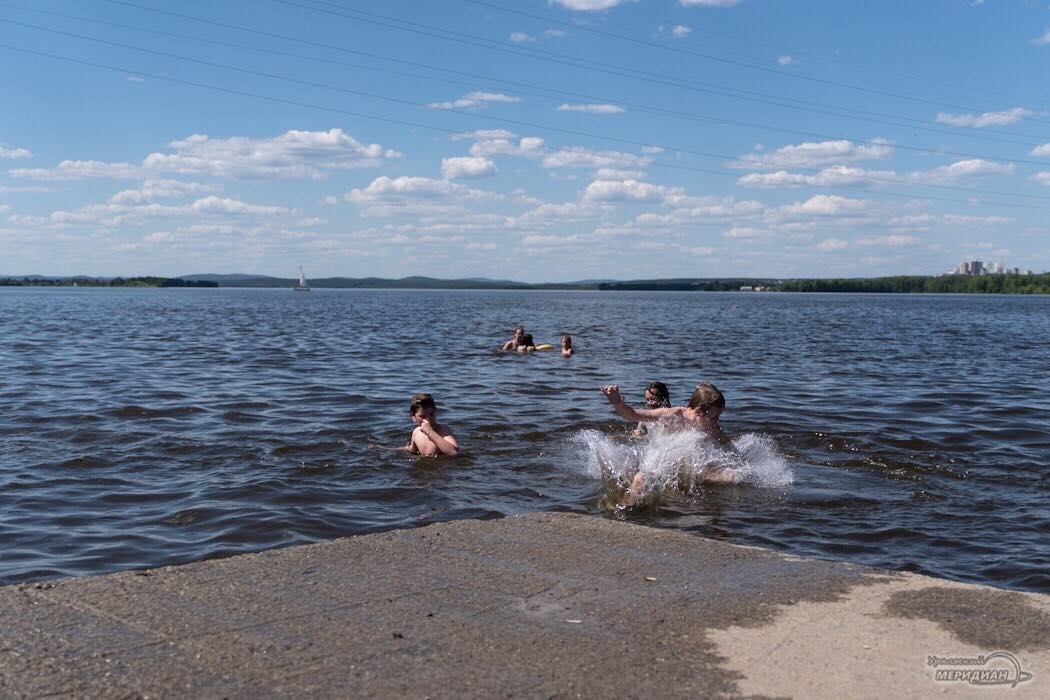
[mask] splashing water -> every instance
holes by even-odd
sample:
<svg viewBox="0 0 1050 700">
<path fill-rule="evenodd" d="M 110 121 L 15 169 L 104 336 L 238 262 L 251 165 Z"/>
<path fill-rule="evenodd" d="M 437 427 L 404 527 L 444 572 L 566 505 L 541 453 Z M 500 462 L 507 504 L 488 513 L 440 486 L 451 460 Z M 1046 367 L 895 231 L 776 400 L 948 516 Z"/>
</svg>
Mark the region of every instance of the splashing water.
<svg viewBox="0 0 1050 700">
<path fill-rule="evenodd" d="M 792 483 L 794 474 L 769 438 L 751 433 L 742 435 L 733 441 L 737 453 L 721 448 L 706 433 L 693 429 L 670 430 L 659 424 L 649 426 L 649 433 L 641 439 L 626 441 L 617 439 L 596 430 L 583 430 L 573 436 L 571 442 L 579 451 L 579 462 L 589 475 L 627 487 L 638 472 L 645 476 L 646 492 L 673 491 L 679 493 L 691 493 L 705 481 L 744 483 L 762 487 L 782 487 Z"/>
</svg>

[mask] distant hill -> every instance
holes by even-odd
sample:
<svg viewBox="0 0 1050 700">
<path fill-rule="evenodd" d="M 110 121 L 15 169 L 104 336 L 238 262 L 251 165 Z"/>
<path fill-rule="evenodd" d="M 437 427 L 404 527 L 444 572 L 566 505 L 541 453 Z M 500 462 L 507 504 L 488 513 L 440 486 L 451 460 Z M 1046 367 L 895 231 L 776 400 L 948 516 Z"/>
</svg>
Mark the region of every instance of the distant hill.
<svg viewBox="0 0 1050 700">
<path fill-rule="evenodd" d="M 637 291 L 734 291 L 743 286 L 777 286 L 780 280 L 764 278 L 695 279 L 689 278 L 676 279 L 620 281 L 614 280 L 586 280 L 558 283 L 529 283 L 483 278 L 443 279 L 421 276 L 412 276 L 394 279 L 374 277 L 358 278 L 335 277 L 327 278 L 308 278 L 308 284 L 313 288 L 429 289 L 504 289 Z M 240 274 L 195 274 L 183 276 L 184 280 L 215 282 L 223 287 L 257 288 L 274 287 L 295 287 L 298 279 Z"/>
</svg>

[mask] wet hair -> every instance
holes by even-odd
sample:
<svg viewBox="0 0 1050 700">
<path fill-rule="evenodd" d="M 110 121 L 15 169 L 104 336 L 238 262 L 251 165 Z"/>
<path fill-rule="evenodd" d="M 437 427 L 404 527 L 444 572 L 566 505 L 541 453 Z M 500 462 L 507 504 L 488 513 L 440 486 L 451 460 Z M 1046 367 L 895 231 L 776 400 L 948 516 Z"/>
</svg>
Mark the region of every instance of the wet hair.
<svg viewBox="0 0 1050 700">
<path fill-rule="evenodd" d="M 666 385 L 662 382 L 657 381 L 649 384 L 645 389 L 645 391 L 650 392 L 658 396 L 661 400 L 661 405 L 669 407 L 670 403 L 669 391 Z"/>
<path fill-rule="evenodd" d="M 524 327 L 521 325 L 516 325 L 513 331 L 513 335 L 518 335 L 516 334 L 520 331 L 524 336 Z"/>
<path fill-rule="evenodd" d="M 568 341 L 566 342 L 565 343 L 566 347 L 572 348 L 572 337 L 567 334 L 566 334 L 562 336 L 562 341 Z"/>
<path fill-rule="evenodd" d="M 411 397 L 410 414 L 414 415 L 425 409 L 431 409 L 436 410 L 436 404 L 431 394 L 427 393 L 419 393 Z"/>
<path fill-rule="evenodd" d="M 724 408 L 726 402 L 723 394 L 713 384 L 707 383 L 701 383 L 696 386 L 687 406 L 691 409 L 698 409 L 705 413 L 714 408 Z"/>
<path fill-rule="evenodd" d="M 526 347 L 535 345 L 532 334 L 525 334 L 522 339 L 521 345 L 526 346 Z"/>
</svg>

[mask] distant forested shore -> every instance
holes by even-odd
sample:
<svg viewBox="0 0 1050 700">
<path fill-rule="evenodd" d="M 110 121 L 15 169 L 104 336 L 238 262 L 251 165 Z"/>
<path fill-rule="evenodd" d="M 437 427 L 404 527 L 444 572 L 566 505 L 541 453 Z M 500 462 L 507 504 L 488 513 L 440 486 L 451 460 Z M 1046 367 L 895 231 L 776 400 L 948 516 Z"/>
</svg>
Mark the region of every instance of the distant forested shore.
<svg viewBox="0 0 1050 700">
<path fill-rule="evenodd" d="M 900 276 L 860 279 L 788 279 L 781 282 L 777 291 L 792 292 L 839 292 L 862 293 L 950 293 L 1005 294 L 1050 294 L 1050 272 L 1036 275 L 1002 274 L 990 274 L 974 276 L 959 275 L 937 276 Z"/>
<path fill-rule="evenodd" d="M 0 286 L 34 286 L 51 287 L 66 286 L 89 287 L 201 287 L 214 288 L 219 286 L 217 282 L 201 280 L 189 280 L 180 278 L 138 277 L 93 278 L 88 277 L 52 278 L 36 276 L 17 278 L 0 278 Z"/>
<path fill-rule="evenodd" d="M 512 281 L 477 278 L 461 279 L 442 279 L 416 276 L 397 279 L 377 278 L 319 278 L 308 281 L 311 287 L 317 289 L 516 290 L 637 291 L 707 291 L 867 293 L 1043 294 L 1050 294 L 1050 272 L 1036 275 L 1005 274 L 929 276 L 896 276 L 872 278 L 811 279 L 739 278 L 684 278 L 624 281 L 604 280 L 532 284 Z M 0 286 L 152 287 L 157 288 L 201 287 L 252 288 L 293 288 L 297 279 L 244 275 L 189 275 L 184 277 L 166 278 L 149 276 L 104 278 L 80 277 L 51 278 L 38 276 L 0 278 Z"/>
</svg>

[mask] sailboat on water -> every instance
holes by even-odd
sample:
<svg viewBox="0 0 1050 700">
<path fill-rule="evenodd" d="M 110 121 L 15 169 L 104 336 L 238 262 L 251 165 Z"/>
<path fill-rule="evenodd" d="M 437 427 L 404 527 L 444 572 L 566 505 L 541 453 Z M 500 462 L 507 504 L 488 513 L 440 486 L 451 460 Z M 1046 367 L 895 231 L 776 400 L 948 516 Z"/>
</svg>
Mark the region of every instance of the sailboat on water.
<svg viewBox="0 0 1050 700">
<path fill-rule="evenodd" d="M 301 292 L 310 291 L 310 287 L 308 285 L 304 275 L 302 267 L 300 267 L 300 272 L 298 284 L 294 287 L 294 291 L 299 291 Z"/>
</svg>

